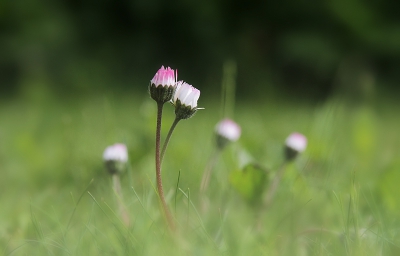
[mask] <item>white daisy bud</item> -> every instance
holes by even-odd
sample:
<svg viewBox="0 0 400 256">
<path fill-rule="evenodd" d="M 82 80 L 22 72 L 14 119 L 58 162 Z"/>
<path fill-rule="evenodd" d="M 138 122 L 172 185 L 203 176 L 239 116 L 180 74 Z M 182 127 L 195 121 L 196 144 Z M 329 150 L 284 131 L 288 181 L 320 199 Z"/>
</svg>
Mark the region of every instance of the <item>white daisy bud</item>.
<svg viewBox="0 0 400 256">
<path fill-rule="evenodd" d="M 198 110 L 197 106 L 197 102 L 200 96 L 200 91 L 187 83 L 182 81 L 178 81 L 176 85 L 176 89 L 173 97 L 172 102 L 175 106 L 175 113 L 178 119 L 187 119 L 194 115 L 194 113 Z"/>
<path fill-rule="evenodd" d="M 230 119 L 223 119 L 225 120 L 221 120 L 216 126 L 217 144 L 217 146 L 221 149 L 223 149 L 229 142 L 233 142 L 238 140 L 241 134 L 241 129 L 239 125 Z"/>
<path fill-rule="evenodd" d="M 293 160 L 297 155 L 305 150 L 307 145 L 307 140 L 305 136 L 299 133 L 291 133 L 285 142 L 285 156 L 288 161 Z"/>
<path fill-rule="evenodd" d="M 106 148 L 103 154 L 103 158 L 105 162 L 106 167 L 110 174 L 120 174 L 125 170 L 127 161 L 128 161 L 128 154 L 126 145 L 118 143 L 113 145 Z"/>
</svg>

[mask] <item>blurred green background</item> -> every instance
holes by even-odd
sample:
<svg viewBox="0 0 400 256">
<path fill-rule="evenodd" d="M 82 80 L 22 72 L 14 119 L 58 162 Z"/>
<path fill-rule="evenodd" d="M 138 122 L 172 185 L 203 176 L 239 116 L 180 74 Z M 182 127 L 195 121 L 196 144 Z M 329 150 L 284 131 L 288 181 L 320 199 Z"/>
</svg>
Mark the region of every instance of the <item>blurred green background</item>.
<svg viewBox="0 0 400 256">
<path fill-rule="evenodd" d="M 400 5 L 397 1 L 359 0 L 301 1 L 259 1 L 219 0 L 191 1 L 125 0 L 111 1 L 107 0 L 13 1 L 2 0 L 0 5 L 0 76 L 1 96 L 47 93 L 65 96 L 111 89 L 134 90 L 143 87 L 162 64 L 179 69 L 180 77 L 204 91 L 212 93 L 221 81 L 223 63 L 227 60 L 235 60 L 238 67 L 237 79 L 238 89 L 242 96 L 285 94 L 299 96 L 314 100 L 324 99 L 341 88 L 359 91 L 363 79 L 370 79 L 372 88 L 378 83 L 380 88 L 398 91 L 400 61 L 400 19 L 397 11 Z M 349 74 L 353 76 L 353 80 L 348 78 Z"/>
<path fill-rule="evenodd" d="M 157 204 L 157 196 L 151 184 L 154 180 L 154 140 L 156 108 L 147 91 L 148 83 L 162 64 L 179 70 L 179 77 L 202 91 L 198 106 L 205 108 L 194 117 L 179 124 L 169 146 L 163 166 L 163 179 L 170 206 L 177 202 L 173 212 L 181 226 L 187 229 L 189 249 L 181 255 L 210 255 L 207 251 L 260 255 L 293 255 L 304 250 L 306 255 L 399 255 L 400 247 L 399 197 L 400 155 L 399 117 L 400 19 L 398 2 L 373 0 L 285 1 L 160 1 L 62 0 L 56 1 L 0 0 L 0 171 L 3 175 L 0 181 L 4 193 L 0 197 L 0 248 L 5 254 L 40 255 L 122 255 L 142 249 L 142 255 L 158 255 L 169 246 Z M 256 210 L 248 206 L 229 175 L 241 172 L 245 161 L 253 161 L 269 170 L 272 177 L 282 162 L 282 147 L 286 137 L 293 131 L 304 133 L 310 142 L 308 148 L 288 169 L 277 194 L 276 203 L 265 216 L 265 229 L 261 234 L 250 232 Z M 225 112 L 242 126 L 242 135 L 239 141 L 227 149 L 218 161 L 209 192 L 211 211 L 198 217 L 186 204 L 188 200 L 180 193 L 175 193 L 178 175 L 181 170 L 179 188 L 192 195 L 193 205 L 198 205 L 198 191 L 202 173 L 213 150 L 214 127 L 224 114 L 221 102 L 221 84 L 236 85 L 236 96 L 228 99 Z M 116 202 L 101 157 L 105 147 L 118 142 L 127 143 L 131 170 L 122 179 L 125 200 L 136 226 L 125 236 L 118 232 L 119 216 L 111 212 Z M 166 134 L 174 118 L 173 107 L 165 106 L 162 135 Z M 321 235 L 322 229 L 333 234 Z"/>
</svg>

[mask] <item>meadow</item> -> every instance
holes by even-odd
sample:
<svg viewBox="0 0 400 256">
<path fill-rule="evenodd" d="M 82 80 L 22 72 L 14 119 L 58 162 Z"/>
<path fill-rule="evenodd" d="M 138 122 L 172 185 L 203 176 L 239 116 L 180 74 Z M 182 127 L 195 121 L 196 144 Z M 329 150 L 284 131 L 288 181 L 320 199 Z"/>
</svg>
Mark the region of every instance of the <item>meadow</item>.
<svg viewBox="0 0 400 256">
<path fill-rule="evenodd" d="M 142 93 L 113 92 L 72 98 L 42 97 L 3 99 L 0 104 L 0 167 L 2 176 L 0 183 L 2 194 L 0 198 L 0 251 L 5 255 L 400 255 L 399 216 L 400 208 L 399 187 L 400 173 L 399 104 L 390 96 L 377 94 L 374 101 L 354 103 L 338 96 L 316 103 L 286 98 L 267 98 L 263 101 L 237 98 L 231 117 L 242 127 L 240 140 L 227 146 L 218 159 L 207 191 L 208 209 L 202 211 L 199 198 L 199 190 L 202 174 L 214 150 L 214 126 L 222 118 L 219 98 L 202 95 L 199 100 L 200 110 L 190 119 L 181 121 L 174 132 L 163 162 L 163 180 L 166 199 L 178 226 L 178 233 L 171 235 L 159 208 L 155 185 L 154 140 L 156 116 L 156 103 L 147 95 L 145 85 Z M 257 204 L 251 203 L 232 185 L 230 177 L 233 172 L 240 172 L 247 163 L 256 163 L 267 170 L 268 176 L 265 189 L 283 161 L 284 141 L 289 134 L 296 131 L 303 133 L 308 139 L 307 150 L 288 165 L 271 206 L 263 212 Z M 110 176 L 105 169 L 102 154 L 106 147 L 117 142 L 126 143 L 129 154 L 129 168 L 121 178 L 123 196 L 132 224 L 127 228 L 120 218 Z M 173 106 L 165 106 L 162 133 L 164 139 L 174 118 Z M 256 225 L 259 218 L 263 221 L 261 227 Z"/>
</svg>

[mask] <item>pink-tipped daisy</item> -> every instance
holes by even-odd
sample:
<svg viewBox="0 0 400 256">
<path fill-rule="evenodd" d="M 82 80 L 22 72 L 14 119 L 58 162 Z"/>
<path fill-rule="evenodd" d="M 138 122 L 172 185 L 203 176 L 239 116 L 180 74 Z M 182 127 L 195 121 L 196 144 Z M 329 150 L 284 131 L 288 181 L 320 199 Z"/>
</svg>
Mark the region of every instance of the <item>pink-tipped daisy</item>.
<svg viewBox="0 0 400 256">
<path fill-rule="evenodd" d="M 163 65 L 157 72 L 154 76 L 152 80 L 150 81 L 149 90 L 151 97 L 156 101 L 162 103 L 169 101 L 172 97 L 175 89 L 176 83 L 175 71 L 169 67 L 166 68 L 165 69 Z"/>
</svg>

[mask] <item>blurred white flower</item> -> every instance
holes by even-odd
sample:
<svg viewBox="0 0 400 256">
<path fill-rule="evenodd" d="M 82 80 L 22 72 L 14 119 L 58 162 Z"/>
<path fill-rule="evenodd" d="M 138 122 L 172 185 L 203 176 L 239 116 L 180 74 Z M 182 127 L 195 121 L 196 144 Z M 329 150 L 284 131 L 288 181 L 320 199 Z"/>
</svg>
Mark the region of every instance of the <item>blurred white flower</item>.
<svg viewBox="0 0 400 256">
<path fill-rule="evenodd" d="M 307 144 L 307 140 L 305 136 L 299 133 L 293 133 L 289 135 L 289 136 L 286 140 L 285 145 L 290 148 L 298 152 L 298 153 L 303 152 L 306 148 Z"/>
<path fill-rule="evenodd" d="M 238 140 L 241 134 L 241 129 L 239 125 L 232 120 L 230 119 L 222 119 L 216 126 L 216 133 L 221 136 L 233 142 Z"/>
<path fill-rule="evenodd" d="M 128 160 L 128 154 L 126 145 L 119 143 L 117 143 L 106 148 L 103 154 L 103 159 L 106 161 L 118 161 L 124 163 L 126 163 Z"/>
</svg>

